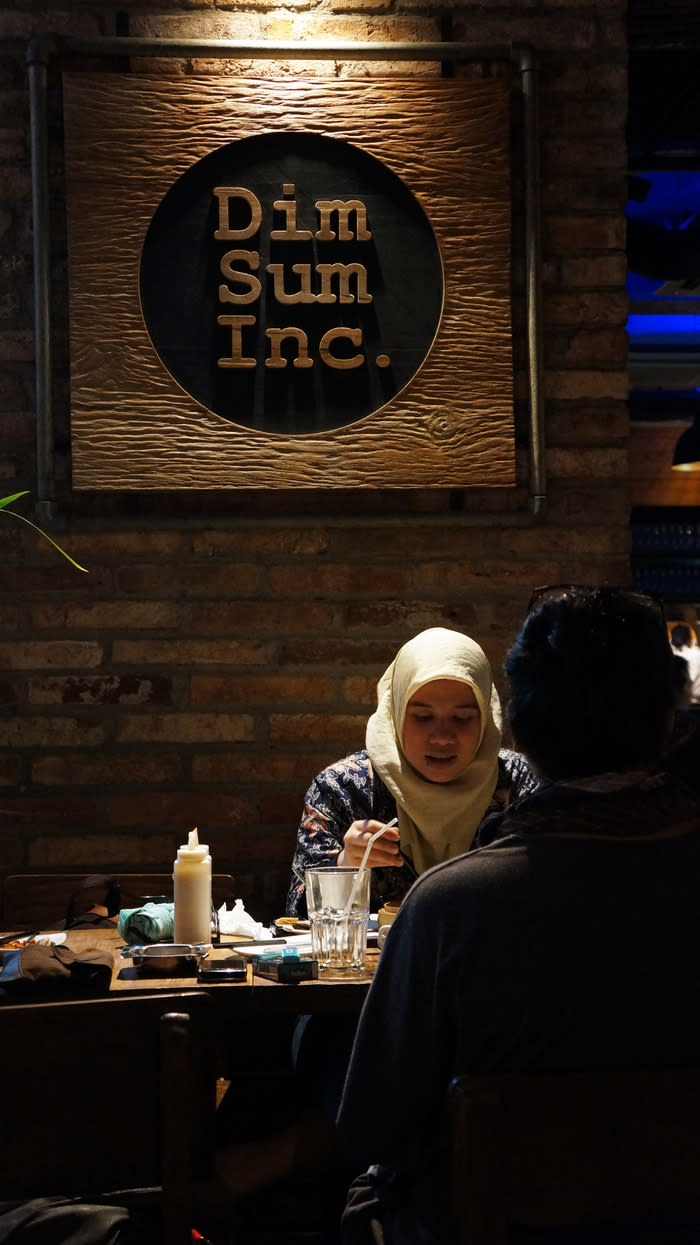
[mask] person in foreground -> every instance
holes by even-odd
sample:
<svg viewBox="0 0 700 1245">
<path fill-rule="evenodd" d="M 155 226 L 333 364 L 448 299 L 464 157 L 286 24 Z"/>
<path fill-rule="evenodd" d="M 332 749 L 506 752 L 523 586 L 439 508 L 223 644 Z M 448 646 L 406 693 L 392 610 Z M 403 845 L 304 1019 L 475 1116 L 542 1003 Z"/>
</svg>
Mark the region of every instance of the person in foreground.
<svg viewBox="0 0 700 1245">
<path fill-rule="evenodd" d="M 471 638 L 450 629 L 430 628 L 403 645 L 377 685 L 377 709 L 367 723 L 366 748 L 343 758 L 318 775 L 306 795 L 304 811 L 299 827 L 286 914 L 297 915 L 303 903 L 305 869 L 311 866 L 360 865 L 368 838 L 384 824 L 398 816 L 398 828 L 391 827 L 373 845 L 366 865 L 372 869 L 371 908 L 402 900 L 417 876 L 433 865 L 468 850 L 485 815 L 532 791 L 537 783 L 523 758 L 501 746 L 501 710 L 489 663 L 481 647 Z"/>
<path fill-rule="evenodd" d="M 700 932 L 697 897 L 700 868 L 700 770 L 697 733 L 685 737 L 677 754 L 666 751 L 673 720 L 672 654 L 661 615 L 654 603 L 638 594 L 603 588 L 547 590 L 528 615 L 506 660 L 513 737 L 543 780 L 537 792 L 487 822 L 490 844 L 433 868 L 416 882 L 389 931 L 359 1023 L 337 1122 L 339 1138 L 355 1175 L 372 1162 L 396 1174 L 386 1215 L 391 1245 L 450 1242 L 446 1106 L 449 1081 L 460 1074 L 624 1064 L 696 1063 L 700 1046 Z M 345 1214 L 347 1241 L 352 1230 L 351 1195 Z"/>
</svg>

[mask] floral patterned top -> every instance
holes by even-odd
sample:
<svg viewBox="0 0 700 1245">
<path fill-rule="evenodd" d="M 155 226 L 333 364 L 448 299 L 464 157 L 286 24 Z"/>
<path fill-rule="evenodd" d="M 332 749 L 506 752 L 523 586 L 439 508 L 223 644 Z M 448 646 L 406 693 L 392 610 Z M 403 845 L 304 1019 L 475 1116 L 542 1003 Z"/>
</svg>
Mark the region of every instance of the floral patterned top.
<svg viewBox="0 0 700 1245">
<path fill-rule="evenodd" d="M 344 835 L 353 821 L 368 819 L 386 822 L 398 815 L 395 800 L 379 776 L 375 774 L 367 750 L 360 750 L 338 761 L 317 775 L 306 794 L 303 814 L 300 822 L 292 867 L 292 876 L 286 904 L 286 915 L 305 915 L 304 895 L 305 889 L 304 870 L 311 866 L 332 866 L 343 847 Z M 538 783 L 524 756 L 504 748 L 499 754 L 497 785 L 485 814 L 485 818 L 533 791 Z M 400 902 L 418 875 L 409 859 L 402 853 L 404 862 L 402 866 L 372 868 L 370 905 L 373 912 L 387 902 Z"/>
</svg>

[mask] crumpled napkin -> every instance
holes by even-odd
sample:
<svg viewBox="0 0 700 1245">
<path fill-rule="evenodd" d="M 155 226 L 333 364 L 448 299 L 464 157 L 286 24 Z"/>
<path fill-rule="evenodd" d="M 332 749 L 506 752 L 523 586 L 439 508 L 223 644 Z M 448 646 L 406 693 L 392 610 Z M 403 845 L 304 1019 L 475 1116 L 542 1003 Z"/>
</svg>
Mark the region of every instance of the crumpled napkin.
<svg viewBox="0 0 700 1245">
<path fill-rule="evenodd" d="M 241 899 L 236 899 L 232 910 L 228 912 L 225 901 L 218 913 L 220 934 L 248 936 L 254 939 L 260 939 L 269 936 L 270 930 L 262 924 L 258 922 L 247 912 Z"/>
<path fill-rule="evenodd" d="M 150 902 L 136 909 L 125 909 L 120 911 L 118 928 L 122 938 L 130 945 L 159 942 L 174 938 L 174 903 L 157 904 Z"/>
</svg>

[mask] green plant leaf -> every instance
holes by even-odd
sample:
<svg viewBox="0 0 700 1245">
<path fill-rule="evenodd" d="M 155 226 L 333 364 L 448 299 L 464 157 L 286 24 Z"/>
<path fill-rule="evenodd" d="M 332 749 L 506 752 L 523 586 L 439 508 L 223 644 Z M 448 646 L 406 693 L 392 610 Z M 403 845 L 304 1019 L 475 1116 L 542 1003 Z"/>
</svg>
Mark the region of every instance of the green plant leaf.
<svg viewBox="0 0 700 1245">
<path fill-rule="evenodd" d="M 72 565 L 81 572 L 88 573 L 87 569 L 79 564 L 50 536 L 40 527 L 25 516 L 13 510 L 9 509 L 10 504 L 17 499 L 26 495 L 28 491 L 26 490 L 14 494 L 0 500 L 0 510 L 2 510 L 23 522 L 41 535 L 50 544 Z"/>
<path fill-rule="evenodd" d="M 0 509 L 6 508 L 18 499 L 28 494 L 28 489 L 20 492 L 15 493 L 4 498 L 0 499 Z"/>
</svg>

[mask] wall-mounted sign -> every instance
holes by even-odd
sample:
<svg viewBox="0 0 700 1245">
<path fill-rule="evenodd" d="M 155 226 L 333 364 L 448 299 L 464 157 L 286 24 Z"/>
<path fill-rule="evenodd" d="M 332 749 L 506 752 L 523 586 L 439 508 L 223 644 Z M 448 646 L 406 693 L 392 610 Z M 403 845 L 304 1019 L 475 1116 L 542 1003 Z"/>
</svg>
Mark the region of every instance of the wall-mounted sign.
<svg viewBox="0 0 700 1245">
<path fill-rule="evenodd" d="M 509 486 L 515 484 L 510 326 L 510 200 L 507 90 L 502 83 L 420 79 L 360 82 L 186 79 L 70 74 L 64 78 L 69 246 L 73 484 L 78 489 Z"/>
</svg>

